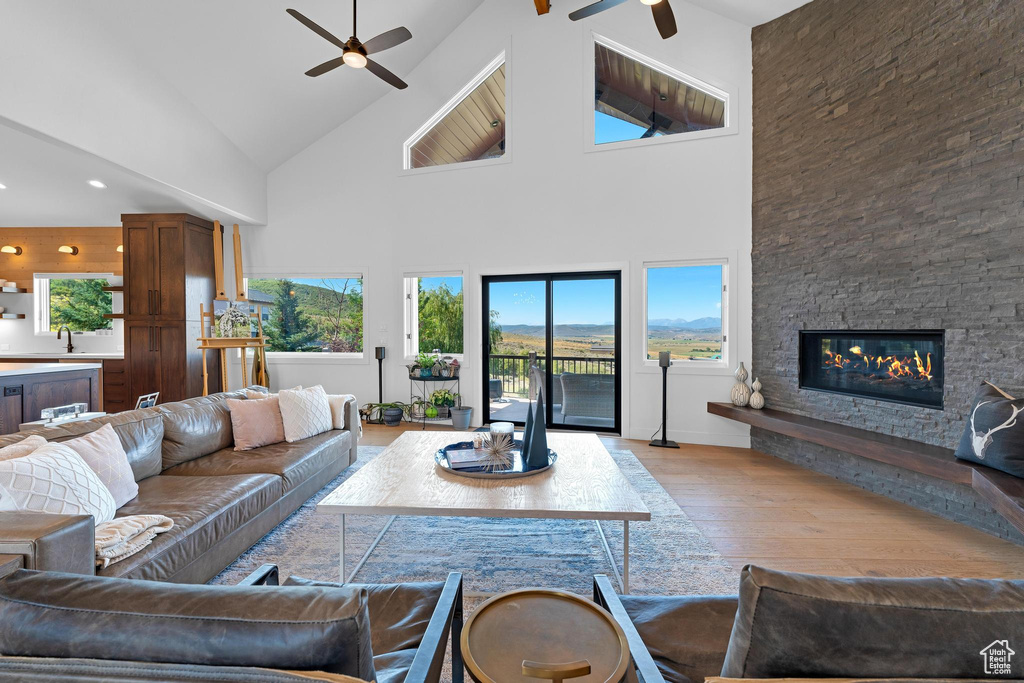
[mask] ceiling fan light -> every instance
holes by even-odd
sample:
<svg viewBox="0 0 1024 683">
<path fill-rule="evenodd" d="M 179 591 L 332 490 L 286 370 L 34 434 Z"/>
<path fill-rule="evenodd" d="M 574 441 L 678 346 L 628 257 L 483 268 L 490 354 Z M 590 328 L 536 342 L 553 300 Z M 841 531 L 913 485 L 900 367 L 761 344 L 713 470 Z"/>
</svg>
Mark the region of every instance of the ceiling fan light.
<svg viewBox="0 0 1024 683">
<path fill-rule="evenodd" d="M 366 66 L 367 62 L 367 57 L 355 50 L 351 50 L 344 53 L 343 58 L 346 65 L 355 68 L 362 68 Z"/>
<path fill-rule="evenodd" d="M 663 0 L 641 0 L 642 3 L 646 5 L 654 5 L 658 4 Z"/>
</svg>

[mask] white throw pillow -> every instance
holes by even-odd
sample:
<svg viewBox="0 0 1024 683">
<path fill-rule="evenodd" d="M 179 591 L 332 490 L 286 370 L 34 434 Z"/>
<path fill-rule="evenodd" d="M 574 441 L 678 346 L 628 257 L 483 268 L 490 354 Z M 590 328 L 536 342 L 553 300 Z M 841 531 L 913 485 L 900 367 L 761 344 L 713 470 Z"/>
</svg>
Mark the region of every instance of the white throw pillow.
<svg viewBox="0 0 1024 683">
<path fill-rule="evenodd" d="M 114 499 L 110 492 L 81 456 L 69 447 L 59 443 L 48 443 L 29 455 L 19 458 L 0 462 L 0 511 L 28 511 L 58 514 L 88 514 L 93 516 L 96 524 L 112 520 L 116 510 Z"/>
<path fill-rule="evenodd" d="M 105 424 L 99 429 L 83 436 L 62 443 L 80 455 L 97 475 L 113 496 L 116 507 L 120 508 L 138 495 L 139 489 L 125 451 L 118 435 L 111 424 Z"/>
<path fill-rule="evenodd" d="M 0 461 L 23 457 L 30 454 L 47 443 L 46 439 L 38 435 L 32 435 L 16 443 L 0 448 Z"/>
<path fill-rule="evenodd" d="M 292 443 L 331 430 L 333 425 L 331 409 L 326 393 L 322 386 L 318 385 L 307 389 L 283 390 L 279 392 L 279 400 L 284 426 L 285 438 L 287 442 Z"/>
</svg>

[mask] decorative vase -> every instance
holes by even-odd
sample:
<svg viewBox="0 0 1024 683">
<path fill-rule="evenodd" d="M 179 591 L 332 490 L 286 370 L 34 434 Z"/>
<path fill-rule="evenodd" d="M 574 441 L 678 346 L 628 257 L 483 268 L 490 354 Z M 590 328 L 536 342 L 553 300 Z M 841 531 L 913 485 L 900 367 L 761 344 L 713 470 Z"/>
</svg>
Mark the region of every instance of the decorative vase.
<svg viewBox="0 0 1024 683">
<path fill-rule="evenodd" d="M 420 378 L 427 378 L 432 377 L 432 372 L 431 368 L 420 368 Z"/>
<path fill-rule="evenodd" d="M 765 407 L 765 400 L 763 395 L 761 392 L 762 385 L 756 377 L 752 385 L 753 392 L 749 401 L 749 406 L 754 409 L 760 410 Z"/>
<path fill-rule="evenodd" d="M 425 417 L 429 419 L 436 418 L 438 415 L 438 411 L 437 407 L 428 404 L 425 408 Z"/>
<path fill-rule="evenodd" d="M 382 416 L 385 426 L 396 426 L 400 424 L 402 420 L 403 412 L 402 408 L 392 407 L 384 409 Z"/>
<path fill-rule="evenodd" d="M 747 405 L 751 396 L 751 389 L 745 382 L 748 376 L 747 372 L 741 360 L 735 374 L 737 382 L 733 387 L 730 393 L 730 397 L 731 401 L 734 405 L 742 407 Z"/>
</svg>

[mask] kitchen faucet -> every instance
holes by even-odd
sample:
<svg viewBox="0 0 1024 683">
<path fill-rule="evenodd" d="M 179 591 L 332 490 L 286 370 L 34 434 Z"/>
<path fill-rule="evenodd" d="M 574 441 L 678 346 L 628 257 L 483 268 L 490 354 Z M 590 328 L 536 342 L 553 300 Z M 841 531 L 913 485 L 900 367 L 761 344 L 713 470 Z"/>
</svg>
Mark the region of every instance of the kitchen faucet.
<svg viewBox="0 0 1024 683">
<path fill-rule="evenodd" d="M 63 325 L 58 328 L 57 339 L 60 340 L 62 330 L 67 330 L 67 353 L 72 354 L 74 347 L 72 343 L 72 337 L 70 329 L 67 325 Z"/>
</svg>

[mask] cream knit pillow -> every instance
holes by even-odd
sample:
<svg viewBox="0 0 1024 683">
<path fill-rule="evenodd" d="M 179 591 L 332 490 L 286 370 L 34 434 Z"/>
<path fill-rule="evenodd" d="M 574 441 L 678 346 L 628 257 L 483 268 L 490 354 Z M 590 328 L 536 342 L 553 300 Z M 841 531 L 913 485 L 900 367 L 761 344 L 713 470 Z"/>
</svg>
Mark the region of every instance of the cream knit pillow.
<svg viewBox="0 0 1024 683">
<path fill-rule="evenodd" d="M 322 386 L 318 385 L 307 389 L 285 390 L 279 391 L 279 401 L 284 427 L 285 441 L 292 443 L 331 430 L 333 425 L 332 414 L 326 393 Z"/>
<path fill-rule="evenodd" d="M 78 453 L 96 474 L 113 496 L 116 507 L 119 508 L 138 496 L 139 489 L 125 451 L 119 437 L 111 424 L 105 424 L 99 429 L 83 436 L 62 443 Z"/>
<path fill-rule="evenodd" d="M 16 443 L 0 448 L 0 461 L 23 457 L 30 454 L 47 443 L 46 439 L 38 435 L 32 435 Z"/>
<path fill-rule="evenodd" d="M 81 456 L 69 447 L 59 443 L 48 443 L 27 456 L 0 462 L 0 511 L 28 511 L 58 514 L 88 514 L 93 516 L 96 524 L 112 520 L 116 509 L 114 500 L 110 492 Z"/>
</svg>

